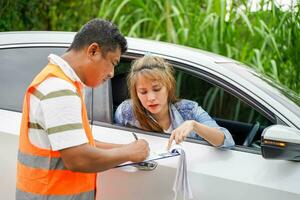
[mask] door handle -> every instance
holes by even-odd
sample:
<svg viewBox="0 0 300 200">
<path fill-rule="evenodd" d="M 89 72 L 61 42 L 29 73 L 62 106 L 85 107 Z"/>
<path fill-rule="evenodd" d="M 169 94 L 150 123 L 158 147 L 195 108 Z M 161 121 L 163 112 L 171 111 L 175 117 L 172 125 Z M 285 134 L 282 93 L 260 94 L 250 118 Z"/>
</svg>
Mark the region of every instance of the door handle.
<svg viewBox="0 0 300 200">
<path fill-rule="evenodd" d="M 135 167 L 140 170 L 145 171 L 151 171 L 155 169 L 157 167 L 158 163 L 155 161 L 149 161 L 145 162 L 142 162 L 134 165 L 134 167 Z"/>
</svg>

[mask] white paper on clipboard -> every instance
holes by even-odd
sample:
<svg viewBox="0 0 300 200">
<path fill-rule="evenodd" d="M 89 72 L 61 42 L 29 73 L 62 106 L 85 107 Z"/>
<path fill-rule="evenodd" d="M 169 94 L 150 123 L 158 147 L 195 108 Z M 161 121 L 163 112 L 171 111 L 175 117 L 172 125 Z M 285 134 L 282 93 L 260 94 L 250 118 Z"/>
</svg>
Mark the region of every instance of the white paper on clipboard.
<svg viewBox="0 0 300 200">
<path fill-rule="evenodd" d="M 162 150 L 150 151 L 150 153 L 148 157 L 143 161 L 141 162 L 145 162 L 157 160 L 164 159 L 180 155 L 180 150 L 179 152 L 176 148 L 172 148 L 168 151 L 169 150 Z M 139 163 L 131 162 L 126 162 L 114 167 L 117 168 L 126 166 L 135 165 Z"/>
</svg>

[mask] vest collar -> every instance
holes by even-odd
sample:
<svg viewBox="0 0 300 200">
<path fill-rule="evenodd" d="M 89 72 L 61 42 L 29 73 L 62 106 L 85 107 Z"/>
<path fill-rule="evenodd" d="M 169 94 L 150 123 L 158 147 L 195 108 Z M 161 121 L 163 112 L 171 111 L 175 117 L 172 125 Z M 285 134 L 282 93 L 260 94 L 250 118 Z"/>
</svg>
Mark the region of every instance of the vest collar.
<svg viewBox="0 0 300 200">
<path fill-rule="evenodd" d="M 60 68 L 64 73 L 67 76 L 72 80 L 81 84 L 81 86 L 85 86 L 84 84 L 77 75 L 76 73 L 70 65 L 64 59 L 59 56 L 54 54 L 50 54 L 48 57 L 49 62 L 52 64 L 59 66 Z"/>
</svg>

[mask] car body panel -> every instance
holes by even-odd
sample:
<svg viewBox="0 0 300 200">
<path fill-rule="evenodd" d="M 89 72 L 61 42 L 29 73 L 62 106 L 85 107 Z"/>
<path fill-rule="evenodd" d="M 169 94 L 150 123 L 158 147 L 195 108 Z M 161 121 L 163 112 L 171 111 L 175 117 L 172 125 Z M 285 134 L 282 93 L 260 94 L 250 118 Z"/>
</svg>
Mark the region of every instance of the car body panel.
<svg viewBox="0 0 300 200">
<path fill-rule="evenodd" d="M 244 196 L 243 199 L 264 198 L 269 195 L 273 199 L 282 199 L 282 197 L 289 199 L 296 199 L 300 197 L 299 186 L 295 184 L 300 176 L 299 163 L 278 160 L 276 161 L 263 159 L 260 155 L 230 150 L 219 149 L 205 144 L 197 144 L 185 141 L 182 145 L 186 152 L 190 181 L 195 199 L 201 199 L 207 196 L 207 199 L 218 199 L 225 196 L 226 198 L 237 199 L 236 193 L 233 189 L 238 188 L 240 194 L 249 194 L 249 196 Z M 100 199 L 132 199 L 132 194 L 142 190 L 142 194 L 135 195 L 144 195 L 142 199 L 171 199 L 173 193 L 172 190 L 177 167 L 178 157 L 168 158 L 169 159 L 158 160 L 158 167 L 153 171 L 140 171 L 133 167 L 128 167 L 113 169 L 100 174 L 100 193 L 102 190 L 103 195 Z M 98 126 L 93 126 L 94 137 L 100 141 L 124 143 L 132 142 L 134 139 L 130 131 L 126 131 Z M 151 149 L 158 150 L 166 146 L 168 138 L 158 138 L 154 136 L 137 133 L 138 137 L 148 141 Z M 216 187 L 216 193 L 211 194 L 204 191 L 210 191 Z M 118 188 L 116 192 L 108 192 L 113 188 Z M 169 192 L 158 192 L 162 189 Z M 153 180 L 160 184 L 154 184 Z"/>
<path fill-rule="evenodd" d="M 0 109 L 0 155 L 0 180 L 1 184 L 0 193 L 0 199 L 11 200 L 15 199 L 16 174 L 16 169 L 17 157 L 19 138 L 19 132 L 21 120 L 21 113 L 10 111 L 2 110 Z"/>
</svg>

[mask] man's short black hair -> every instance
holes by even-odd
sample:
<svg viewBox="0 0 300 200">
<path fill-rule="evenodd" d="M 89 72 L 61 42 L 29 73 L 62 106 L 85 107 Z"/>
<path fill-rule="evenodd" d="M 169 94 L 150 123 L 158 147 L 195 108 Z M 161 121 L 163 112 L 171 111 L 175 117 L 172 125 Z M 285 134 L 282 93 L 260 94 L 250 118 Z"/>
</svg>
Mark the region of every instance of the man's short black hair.
<svg viewBox="0 0 300 200">
<path fill-rule="evenodd" d="M 114 51 L 118 48 L 120 48 L 122 55 L 127 49 L 127 42 L 125 38 L 120 32 L 117 26 L 110 22 L 106 20 L 96 18 L 91 20 L 84 25 L 79 32 L 77 32 L 71 45 L 68 50 L 69 51 L 74 49 L 75 50 L 79 50 L 95 42 L 96 43 L 101 47 L 102 52 L 104 56 L 110 51 Z"/>
</svg>

